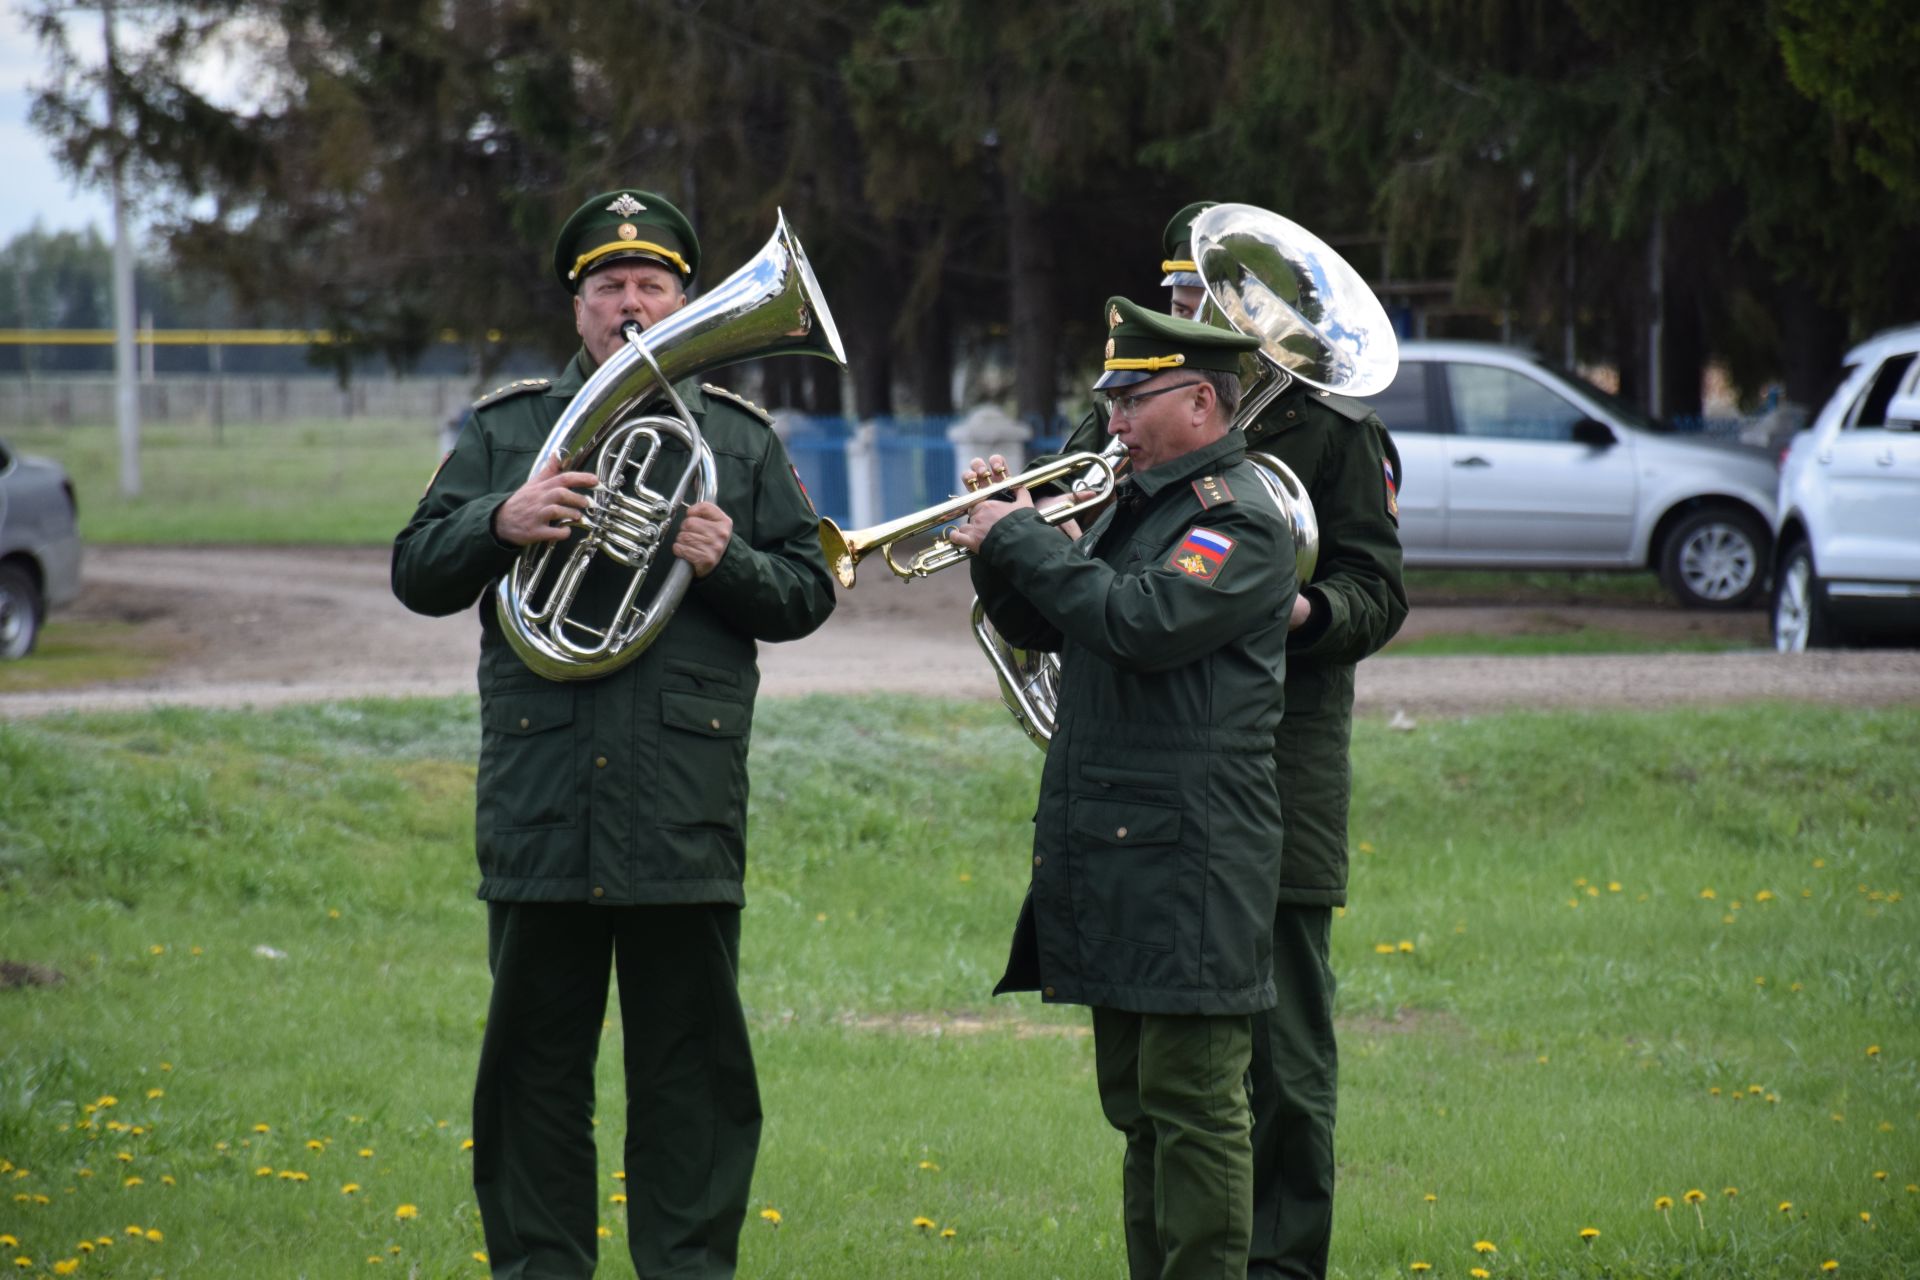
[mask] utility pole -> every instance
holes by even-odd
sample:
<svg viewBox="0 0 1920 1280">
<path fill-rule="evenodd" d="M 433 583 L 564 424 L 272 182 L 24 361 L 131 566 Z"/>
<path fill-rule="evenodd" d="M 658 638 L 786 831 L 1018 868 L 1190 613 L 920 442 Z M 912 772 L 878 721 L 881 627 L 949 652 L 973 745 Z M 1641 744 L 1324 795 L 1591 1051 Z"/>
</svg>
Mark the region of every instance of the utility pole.
<svg viewBox="0 0 1920 1280">
<path fill-rule="evenodd" d="M 1648 255 L 1648 279 L 1650 314 L 1648 329 L 1648 353 L 1646 406 L 1650 417 L 1659 418 L 1663 410 L 1662 359 L 1664 317 L 1664 215 L 1656 210 L 1650 235 Z"/>
<path fill-rule="evenodd" d="M 115 332 L 115 375 L 118 436 L 120 447 L 120 489 L 123 497 L 136 497 L 141 493 L 139 408 L 134 336 L 134 281 L 132 249 L 128 226 L 124 188 L 124 153 L 118 142 L 115 84 L 117 76 L 113 0 L 102 0 L 105 46 L 106 110 L 109 133 L 114 136 L 111 164 L 111 186 L 114 241 L 113 274 Z"/>
</svg>

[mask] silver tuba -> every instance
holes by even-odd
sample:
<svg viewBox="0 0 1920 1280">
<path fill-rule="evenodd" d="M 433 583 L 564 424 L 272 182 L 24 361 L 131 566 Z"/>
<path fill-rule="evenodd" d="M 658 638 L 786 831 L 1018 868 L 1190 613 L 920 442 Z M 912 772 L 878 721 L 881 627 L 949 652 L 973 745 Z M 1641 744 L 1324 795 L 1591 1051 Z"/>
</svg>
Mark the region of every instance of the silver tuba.
<svg viewBox="0 0 1920 1280">
<path fill-rule="evenodd" d="M 1296 379 L 1322 391 L 1359 396 L 1376 394 L 1392 383 L 1398 367 L 1398 342 L 1386 313 L 1364 280 L 1337 252 L 1299 225 L 1272 212 L 1245 204 L 1221 204 L 1205 209 L 1192 223 L 1193 258 L 1207 293 L 1197 319 L 1259 338 L 1262 345 L 1242 363 L 1243 399 L 1231 425 L 1246 428 Z M 976 600 L 972 614 L 973 632 L 996 675 L 1004 704 L 1031 741 L 1045 751 L 1054 729 L 1061 667 L 1057 655 L 1016 649 L 996 633 Z M 1298 584 L 1307 585 L 1317 565 L 1319 534 L 1314 506 L 1297 476 L 1280 460 L 1256 450 L 1246 455 L 1292 532 Z"/>
<path fill-rule="evenodd" d="M 604 677 L 640 656 L 677 609 L 692 577 L 691 565 L 676 558 L 649 602 L 640 596 L 674 521 L 693 503 L 712 500 L 716 491 L 715 459 L 672 383 L 738 362 L 778 355 L 810 355 L 846 363 L 838 332 L 803 250 L 781 214 L 772 237 L 753 258 L 704 295 L 644 331 L 630 323 L 625 346 L 609 357 L 574 397 L 532 463 L 530 479 L 556 458 L 562 470 L 574 470 L 598 452 L 591 505 L 570 522 L 578 530 L 569 540 L 528 547 L 496 587 L 496 613 L 509 644 L 530 669 L 549 680 L 580 680 Z M 582 586 L 603 557 L 630 575 L 610 617 L 576 617 Z M 670 486 L 650 476 L 669 441 L 685 450 L 687 461 Z M 663 396 L 675 414 L 637 414 L 637 409 Z"/>
</svg>

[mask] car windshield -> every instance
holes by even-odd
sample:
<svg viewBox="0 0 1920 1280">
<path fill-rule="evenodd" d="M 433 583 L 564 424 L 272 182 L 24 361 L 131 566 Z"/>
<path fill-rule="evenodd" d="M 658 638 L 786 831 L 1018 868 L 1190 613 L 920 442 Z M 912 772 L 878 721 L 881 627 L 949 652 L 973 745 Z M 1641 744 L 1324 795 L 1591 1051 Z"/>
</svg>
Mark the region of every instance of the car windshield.
<svg viewBox="0 0 1920 1280">
<path fill-rule="evenodd" d="M 1573 384 L 1613 414 L 1634 428 L 1657 434 L 1676 434 L 1676 428 L 1670 423 L 1647 414 L 1644 410 L 1620 397 L 1601 388 L 1579 373 L 1545 360 L 1538 360 L 1539 365 Z"/>
</svg>

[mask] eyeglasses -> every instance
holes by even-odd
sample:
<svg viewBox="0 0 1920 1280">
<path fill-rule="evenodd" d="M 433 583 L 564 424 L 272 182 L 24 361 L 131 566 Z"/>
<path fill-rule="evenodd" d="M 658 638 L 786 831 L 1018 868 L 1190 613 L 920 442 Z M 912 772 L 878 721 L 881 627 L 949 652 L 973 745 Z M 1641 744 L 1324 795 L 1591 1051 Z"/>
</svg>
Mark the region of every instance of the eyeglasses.
<svg viewBox="0 0 1920 1280">
<path fill-rule="evenodd" d="M 1130 394 L 1111 394 L 1103 397 L 1110 416 L 1116 414 L 1125 420 L 1131 421 L 1137 412 L 1142 401 L 1171 392 L 1199 385 L 1198 381 L 1189 381 L 1145 392 Z"/>
</svg>

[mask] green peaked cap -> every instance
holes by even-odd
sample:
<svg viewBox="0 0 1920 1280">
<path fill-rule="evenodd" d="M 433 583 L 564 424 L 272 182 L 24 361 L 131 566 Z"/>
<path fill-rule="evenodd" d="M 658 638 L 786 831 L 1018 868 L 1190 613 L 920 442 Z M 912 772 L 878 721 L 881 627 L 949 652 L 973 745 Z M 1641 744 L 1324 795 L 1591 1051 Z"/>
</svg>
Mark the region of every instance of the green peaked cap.
<svg viewBox="0 0 1920 1280">
<path fill-rule="evenodd" d="M 1203 281 L 1197 272 L 1191 244 L 1193 222 L 1200 213 L 1218 203 L 1209 199 L 1189 204 L 1174 214 L 1163 232 L 1164 258 L 1160 266 L 1166 277 L 1161 281 L 1162 287 L 1203 287 Z"/>
<path fill-rule="evenodd" d="M 1122 297 L 1112 297 L 1106 305 L 1106 321 L 1109 332 L 1105 347 L 1104 372 L 1092 388 L 1098 390 L 1133 385 L 1172 368 L 1239 373 L 1242 355 L 1259 348 L 1259 339 L 1232 331 L 1146 309 Z"/>
<path fill-rule="evenodd" d="M 556 239 L 553 255 L 554 274 L 570 293 L 577 293 L 580 282 L 596 268 L 621 259 L 642 259 L 671 269 L 685 287 L 698 272 L 700 247 L 690 223 L 676 207 L 659 194 L 635 189 L 619 189 L 598 194 L 581 205 L 564 223 Z"/>
</svg>

